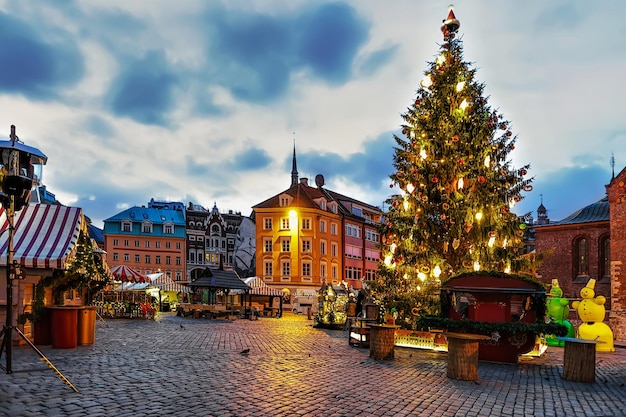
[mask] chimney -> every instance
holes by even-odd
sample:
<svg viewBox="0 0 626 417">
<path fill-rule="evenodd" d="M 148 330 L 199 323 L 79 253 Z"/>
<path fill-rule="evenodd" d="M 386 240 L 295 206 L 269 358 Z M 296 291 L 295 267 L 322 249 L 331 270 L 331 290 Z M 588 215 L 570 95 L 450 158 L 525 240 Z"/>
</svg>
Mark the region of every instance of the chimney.
<svg viewBox="0 0 626 417">
<path fill-rule="evenodd" d="M 304 177 L 303 177 L 301 178 L 300 179 L 300 183 L 306 186 L 308 186 L 308 178 Z"/>
</svg>

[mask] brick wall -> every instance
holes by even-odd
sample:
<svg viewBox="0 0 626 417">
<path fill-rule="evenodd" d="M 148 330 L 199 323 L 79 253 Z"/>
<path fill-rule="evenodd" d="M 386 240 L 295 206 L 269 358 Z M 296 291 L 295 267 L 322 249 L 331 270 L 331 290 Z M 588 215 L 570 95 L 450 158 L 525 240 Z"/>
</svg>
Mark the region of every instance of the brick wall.
<svg viewBox="0 0 626 417">
<path fill-rule="evenodd" d="M 554 248 L 553 252 L 544 259 L 537 271 L 544 283 L 551 284 L 552 279 L 557 279 L 565 297 L 570 298 L 579 298 L 580 289 L 585 286 L 590 279 L 596 279 L 595 294 L 607 297 L 606 309 L 610 310 L 611 287 L 609 278 L 598 277 L 599 265 L 599 240 L 602 235 L 607 233 L 610 229 L 608 222 L 602 223 L 539 227 L 535 228 L 535 247 L 538 254 Z M 589 265 L 589 277 L 579 277 L 575 276 L 573 253 L 573 241 L 579 237 L 585 237 L 588 243 Z"/>
<path fill-rule="evenodd" d="M 626 265 L 626 224 L 626 168 L 606 187 L 610 208 L 610 228 L 611 238 L 610 242 L 611 262 L 611 294 L 613 302 L 612 308 L 609 318 L 609 324 L 617 340 L 622 341 L 626 341 Z"/>
</svg>

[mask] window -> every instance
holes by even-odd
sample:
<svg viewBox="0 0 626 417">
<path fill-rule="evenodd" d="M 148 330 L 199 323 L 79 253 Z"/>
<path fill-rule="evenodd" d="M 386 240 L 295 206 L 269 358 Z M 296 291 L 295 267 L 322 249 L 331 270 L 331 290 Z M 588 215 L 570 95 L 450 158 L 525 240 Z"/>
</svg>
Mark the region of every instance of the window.
<svg viewBox="0 0 626 417">
<path fill-rule="evenodd" d="M 264 262 L 264 275 L 267 276 L 272 276 L 273 274 L 273 265 L 271 261 L 268 261 Z"/>
<path fill-rule="evenodd" d="M 366 277 L 365 275 L 366 280 L 370 281 L 375 279 L 376 277 L 376 271 L 374 270 L 366 269 Z"/>
<path fill-rule="evenodd" d="M 157 264 L 161 264 L 161 256 L 157 255 L 155 257 L 155 263 Z"/>
<path fill-rule="evenodd" d="M 152 223 L 148 222 L 144 222 L 143 224 L 142 222 L 142 232 L 145 233 L 152 233 Z"/>
<path fill-rule="evenodd" d="M 263 244 L 264 252 L 268 253 L 271 252 L 272 252 L 272 238 L 264 238 Z"/>
<path fill-rule="evenodd" d="M 337 280 L 337 267 L 336 265 L 332 265 L 331 268 L 331 278 L 333 281 Z"/>
<path fill-rule="evenodd" d="M 139 240 L 135 240 L 134 242 L 134 246 L 137 247 L 141 246 L 140 245 L 140 241 Z"/>
<path fill-rule="evenodd" d="M 125 262 L 129 262 L 130 260 L 130 255 L 126 253 L 124 255 L 124 260 Z"/>
<path fill-rule="evenodd" d="M 150 241 L 145 241 L 145 246 L 146 248 L 150 248 Z"/>
<path fill-rule="evenodd" d="M 326 210 L 326 200 L 322 199 L 321 201 L 320 199 L 319 205 L 322 210 Z"/>
<path fill-rule="evenodd" d="M 195 261 L 195 254 L 194 252 L 190 252 L 189 255 L 189 261 L 190 263 L 194 263 Z"/>
<path fill-rule="evenodd" d="M 331 223 L 331 234 L 333 235 L 337 235 L 337 224 L 333 223 Z"/>
<path fill-rule="evenodd" d="M 174 230 L 173 225 L 169 224 L 167 224 L 163 226 L 163 233 L 166 234 L 173 234 Z"/>
<path fill-rule="evenodd" d="M 176 259 L 176 265 L 180 265 L 182 264 L 182 260 L 180 256 L 177 256 Z"/>
<path fill-rule="evenodd" d="M 311 240 L 309 239 L 303 239 L 302 242 L 302 252 L 305 253 L 311 253 Z"/>
<path fill-rule="evenodd" d="M 114 261 L 118 261 L 119 259 L 119 255 L 116 251 L 114 254 L 113 252 L 113 259 Z"/>
<path fill-rule="evenodd" d="M 602 235 L 599 240 L 599 253 L 598 260 L 599 264 L 598 269 L 598 276 L 600 279 L 604 277 L 610 277 L 610 240 L 609 235 Z"/>
<path fill-rule="evenodd" d="M 281 221 L 281 230 L 288 230 L 290 229 L 289 218 L 282 218 Z"/>
<path fill-rule="evenodd" d="M 336 257 L 337 257 L 337 244 L 335 243 L 331 243 L 331 256 Z"/>
<path fill-rule="evenodd" d="M 286 238 L 281 241 L 281 251 L 284 252 L 290 252 L 290 240 L 287 238 Z"/>
<path fill-rule="evenodd" d="M 151 256 L 149 255 L 145 255 L 145 262 L 146 264 L 150 264 L 151 262 Z"/>
<path fill-rule="evenodd" d="M 160 248 L 161 246 L 161 242 L 157 241 L 156 243 L 155 241 L 155 246 L 156 248 Z"/>
<path fill-rule="evenodd" d="M 136 254 L 134 257 L 135 262 L 138 263 L 140 262 L 140 255 Z"/>
<path fill-rule="evenodd" d="M 280 200 L 280 205 L 281 207 L 285 207 L 289 205 L 290 201 L 290 199 L 286 197 L 281 197 Z"/>
<path fill-rule="evenodd" d="M 352 279 L 357 280 L 361 279 L 361 276 L 362 272 L 361 268 L 353 267 L 348 267 L 350 266 L 346 267 L 346 271 L 345 278 L 348 279 Z"/>
<path fill-rule="evenodd" d="M 309 218 L 306 218 L 302 219 L 302 230 L 310 230 L 311 228 L 310 224 L 310 220 Z"/>
<path fill-rule="evenodd" d="M 166 249 L 170 249 L 171 247 L 171 242 L 167 241 L 169 242 L 165 242 L 165 247 Z"/>
<path fill-rule="evenodd" d="M 281 266 L 282 272 L 282 276 L 286 277 L 290 277 L 291 274 L 290 269 L 290 262 L 288 261 L 283 261 Z"/>
<path fill-rule="evenodd" d="M 122 231 L 125 232 L 131 232 L 132 230 L 132 223 L 127 221 L 126 221 L 122 223 Z"/>
<path fill-rule="evenodd" d="M 302 277 L 305 278 L 311 278 L 311 263 L 307 261 L 306 261 L 302 263 Z"/>
<path fill-rule="evenodd" d="M 589 275 L 588 264 L 588 249 L 587 240 L 584 238 L 579 238 L 574 241 L 574 255 L 573 259 L 575 263 L 574 267 L 575 269 L 575 276 L 585 276 L 585 277 Z"/>
<path fill-rule="evenodd" d="M 365 251 L 366 260 L 369 261 L 378 262 L 380 259 L 380 251 L 367 249 Z"/>
<path fill-rule="evenodd" d="M 118 239 L 114 239 L 113 241 L 113 245 L 116 246 L 120 245 L 119 244 L 119 243 Z"/>
<path fill-rule="evenodd" d="M 326 278 L 327 269 L 327 265 L 325 262 L 321 262 L 323 263 L 320 263 L 320 277 L 322 278 Z"/>
<path fill-rule="evenodd" d="M 361 259 L 362 257 L 362 248 L 354 246 L 346 245 L 346 251 L 345 256 L 348 258 Z"/>
<path fill-rule="evenodd" d="M 357 215 L 355 216 L 363 217 L 362 209 L 357 207 L 352 207 L 351 212 L 352 210 L 352 214 Z"/>
<path fill-rule="evenodd" d="M 181 249 L 181 242 L 176 242 L 176 249 Z"/>
<path fill-rule="evenodd" d="M 320 241 L 320 254 L 322 255 L 326 255 L 326 241 Z"/>
<path fill-rule="evenodd" d="M 171 264 L 171 256 L 166 256 L 166 264 L 169 265 Z"/>
<path fill-rule="evenodd" d="M 176 281 L 181 281 L 182 279 L 182 273 L 178 271 L 176 273 Z"/>
<path fill-rule="evenodd" d="M 366 229 L 366 240 L 377 243 L 380 241 L 379 234 L 375 231 L 368 229 Z"/>
<path fill-rule="evenodd" d="M 265 218 L 264 221 L 264 230 L 272 230 L 273 225 L 272 224 L 272 218 Z"/>
<path fill-rule="evenodd" d="M 129 246 L 129 240 L 124 240 L 124 246 L 127 246 L 125 247 Z"/>
<path fill-rule="evenodd" d="M 326 233 L 326 221 L 324 220 L 320 220 L 320 232 L 325 233 Z"/>
<path fill-rule="evenodd" d="M 350 224 L 346 224 L 346 230 L 345 232 L 347 236 L 355 237 L 356 238 L 360 238 L 361 234 L 361 228 L 358 226 Z"/>
</svg>

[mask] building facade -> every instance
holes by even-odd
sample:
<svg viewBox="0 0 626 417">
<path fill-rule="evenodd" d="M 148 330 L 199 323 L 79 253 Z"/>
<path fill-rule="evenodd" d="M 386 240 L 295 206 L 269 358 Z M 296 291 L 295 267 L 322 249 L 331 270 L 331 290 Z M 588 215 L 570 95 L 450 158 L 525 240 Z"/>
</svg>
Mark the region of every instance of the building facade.
<svg viewBox="0 0 626 417">
<path fill-rule="evenodd" d="M 376 226 L 382 219 L 382 211 L 378 208 L 324 188 L 324 179 L 322 175 L 316 176 L 316 187 L 310 186 L 307 178 L 298 179 L 294 149 L 293 165 L 290 188 L 254 206 L 253 211 L 256 224 L 256 273 L 269 286 L 281 289 L 285 295 L 285 301 L 289 303 L 299 296 L 311 296 L 325 283 L 339 284 L 344 282 L 355 288 L 360 288 L 362 280 L 374 278 L 380 256 L 378 245 L 380 241 Z"/>
<path fill-rule="evenodd" d="M 537 272 L 541 279 L 548 285 L 552 279 L 557 279 L 564 291 L 565 296 L 569 298 L 579 298 L 580 289 L 591 279 L 595 280 L 595 294 L 606 297 L 607 319 L 617 340 L 626 341 L 626 276 L 622 271 L 626 256 L 626 167 L 606 185 L 606 197 L 599 201 L 581 209 L 561 221 L 534 226 L 534 243 L 537 253 L 551 251 L 544 259 Z"/>
<path fill-rule="evenodd" d="M 161 272 L 173 280 L 178 281 L 185 281 L 187 276 L 186 267 L 186 230 L 184 205 L 180 203 L 163 203 L 152 200 L 147 207 L 132 207 L 104 220 L 104 233 L 105 249 L 109 265 L 113 266 L 124 264 L 144 274 Z"/>
<path fill-rule="evenodd" d="M 240 226 L 244 218 L 241 213 L 230 210 L 225 213 L 220 213 L 216 203 L 210 211 L 201 206 L 189 203 L 186 213 L 187 241 L 187 259 L 188 281 L 192 281 L 208 267 L 213 269 L 221 267 L 229 270 L 233 267 L 237 240 Z"/>
</svg>

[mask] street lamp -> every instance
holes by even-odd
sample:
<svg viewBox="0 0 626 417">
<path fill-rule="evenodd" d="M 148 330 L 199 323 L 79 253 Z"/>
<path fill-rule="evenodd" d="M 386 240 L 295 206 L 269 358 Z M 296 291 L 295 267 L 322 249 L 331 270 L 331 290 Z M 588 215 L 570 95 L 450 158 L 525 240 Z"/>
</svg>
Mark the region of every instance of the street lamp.
<svg viewBox="0 0 626 417">
<path fill-rule="evenodd" d="M 3 206 L 6 214 L 8 226 L 8 241 L 6 261 L 6 323 L 2 331 L 3 337 L 0 353 L 6 347 L 6 374 L 12 373 L 12 332 L 14 328 L 13 319 L 13 282 L 20 265 L 13 261 L 14 251 L 13 242 L 14 230 L 14 218 L 15 212 L 20 210 L 28 204 L 33 186 L 38 184 L 41 179 L 42 167 L 47 161 L 47 157 L 37 149 L 27 146 L 20 142 L 15 132 L 15 126 L 11 125 L 10 141 L 0 141 L 0 202 Z"/>
</svg>

